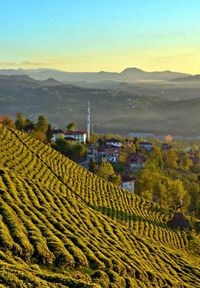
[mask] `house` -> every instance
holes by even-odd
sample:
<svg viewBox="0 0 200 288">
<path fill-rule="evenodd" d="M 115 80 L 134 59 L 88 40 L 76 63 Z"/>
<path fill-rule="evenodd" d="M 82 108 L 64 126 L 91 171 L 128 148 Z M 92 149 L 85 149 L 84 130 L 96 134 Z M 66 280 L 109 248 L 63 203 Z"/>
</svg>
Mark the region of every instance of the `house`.
<svg viewBox="0 0 200 288">
<path fill-rule="evenodd" d="M 60 129 L 54 129 L 52 132 L 52 141 L 56 142 L 59 138 L 64 138 L 64 131 Z"/>
<path fill-rule="evenodd" d="M 80 141 L 79 140 L 72 137 L 64 137 L 65 140 L 69 142 L 73 145 L 74 144 L 76 144 Z"/>
<path fill-rule="evenodd" d="M 146 158 L 145 157 L 141 152 L 137 151 L 137 152 L 133 154 L 128 157 L 128 163 L 131 171 L 132 170 L 137 169 L 141 169 L 145 167 Z"/>
<path fill-rule="evenodd" d="M 122 188 L 131 192 L 134 192 L 135 186 L 135 179 L 132 177 L 130 177 L 126 175 L 122 175 L 121 177 L 122 181 L 121 185 L 120 185 Z"/>
<path fill-rule="evenodd" d="M 139 142 L 139 148 L 142 149 L 143 149 L 148 152 L 152 151 L 153 147 L 152 143 L 148 142 Z"/>
<path fill-rule="evenodd" d="M 161 150 L 163 151 L 167 151 L 172 149 L 172 145 L 171 145 L 167 143 L 162 143 Z"/>
<path fill-rule="evenodd" d="M 70 137 L 70 138 L 74 138 L 74 139 L 79 141 L 79 143 L 84 143 L 84 144 L 86 143 L 87 135 L 86 131 L 67 131 L 65 132 L 64 133 L 64 139 L 66 139 Z"/>
<path fill-rule="evenodd" d="M 98 152 L 98 147 L 97 149 L 95 144 L 87 144 L 88 156 L 91 158 L 93 158 L 97 160 L 98 161 L 99 160 L 98 157 L 99 153 Z"/>
<path fill-rule="evenodd" d="M 116 163 L 118 162 L 118 158 L 120 153 L 120 149 L 119 147 L 115 147 L 112 146 L 108 147 L 98 148 L 98 154 L 99 160 L 102 158 L 106 159 L 107 161 L 112 163 Z"/>
<path fill-rule="evenodd" d="M 109 139 L 105 141 L 105 145 L 107 146 L 120 147 L 118 148 L 122 147 L 122 142 L 116 139 L 112 138 L 110 139 Z"/>
</svg>

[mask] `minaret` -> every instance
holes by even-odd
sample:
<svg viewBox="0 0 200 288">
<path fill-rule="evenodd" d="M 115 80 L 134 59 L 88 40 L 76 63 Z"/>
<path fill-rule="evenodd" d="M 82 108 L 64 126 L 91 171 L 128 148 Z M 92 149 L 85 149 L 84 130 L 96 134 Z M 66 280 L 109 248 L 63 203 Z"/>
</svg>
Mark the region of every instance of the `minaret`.
<svg viewBox="0 0 200 288">
<path fill-rule="evenodd" d="M 88 108 L 87 123 L 87 140 L 90 141 L 90 135 L 91 121 L 90 116 L 91 118 L 90 111 L 90 104 L 88 100 Z"/>
</svg>

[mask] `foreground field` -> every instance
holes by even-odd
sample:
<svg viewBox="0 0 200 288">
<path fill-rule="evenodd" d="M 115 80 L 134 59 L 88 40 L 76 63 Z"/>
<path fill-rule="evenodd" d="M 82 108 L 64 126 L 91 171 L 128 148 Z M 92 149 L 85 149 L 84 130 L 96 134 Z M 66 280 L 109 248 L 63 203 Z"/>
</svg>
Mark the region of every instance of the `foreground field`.
<svg viewBox="0 0 200 288">
<path fill-rule="evenodd" d="M 169 217 L 170 212 L 154 203 L 150 203 L 125 191 L 120 188 L 97 177 L 43 144 L 23 133 L 0 126 L 0 250 L 0 287 L 123 287 L 200 287 L 200 273 L 198 257 L 191 248 L 190 241 L 191 237 L 184 232 L 169 230 L 165 224 Z"/>
</svg>

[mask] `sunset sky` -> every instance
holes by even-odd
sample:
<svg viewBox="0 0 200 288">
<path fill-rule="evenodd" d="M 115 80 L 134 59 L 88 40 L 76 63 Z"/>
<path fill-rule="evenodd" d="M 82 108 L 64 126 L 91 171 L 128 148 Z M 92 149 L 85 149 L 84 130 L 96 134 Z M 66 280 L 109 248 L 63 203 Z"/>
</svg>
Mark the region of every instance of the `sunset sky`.
<svg viewBox="0 0 200 288">
<path fill-rule="evenodd" d="M 59 69 L 70 71 L 120 71 L 128 67 L 138 67 L 147 71 L 158 70 L 169 70 L 187 72 L 194 74 L 200 73 L 200 0 L 168 0 L 164 1 L 156 0 L 82 0 L 0 0 L 0 68 L 39 68 L 43 67 Z"/>
</svg>

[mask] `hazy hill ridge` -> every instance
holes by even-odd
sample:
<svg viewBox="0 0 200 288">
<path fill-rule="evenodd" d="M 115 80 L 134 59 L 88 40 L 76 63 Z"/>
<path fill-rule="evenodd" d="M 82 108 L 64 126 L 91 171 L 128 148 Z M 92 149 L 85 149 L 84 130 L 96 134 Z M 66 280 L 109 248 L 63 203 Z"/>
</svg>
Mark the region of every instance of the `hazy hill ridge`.
<svg viewBox="0 0 200 288">
<path fill-rule="evenodd" d="M 45 80 L 48 78 L 53 78 L 59 81 L 84 81 L 88 82 L 103 81 L 107 80 L 108 81 L 122 81 L 133 82 L 139 80 L 170 80 L 176 78 L 188 77 L 191 74 L 177 72 L 167 71 L 146 72 L 138 68 L 132 67 L 134 68 L 127 68 L 121 72 L 107 72 L 103 71 L 97 72 L 68 72 L 52 69 L 40 68 L 42 69 L 1 69 L 0 72 L 1 75 L 21 75 L 25 74 L 37 80 Z"/>
<path fill-rule="evenodd" d="M 3 287 L 125 287 L 199 287 L 200 283 L 199 276 L 198 261 L 188 249 L 188 241 L 185 233 L 178 232 L 167 229 L 165 223 L 168 218 L 168 211 L 133 195 L 110 183 L 104 181 L 53 150 L 49 147 L 21 132 L 0 127 L 0 225 L 1 229 L 0 238 L 0 277 Z M 37 262 L 39 266 L 30 264 Z M 48 269 L 43 269 L 45 265 Z"/>
<path fill-rule="evenodd" d="M 200 81 L 200 74 L 196 74 L 198 75 L 188 76 L 189 77 L 176 78 L 170 81 L 179 82 L 193 82 Z"/>
<path fill-rule="evenodd" d="M 67 85 L 50 78 L 46 80 L 35 80 L 26 75 L 0 75 L 0 114 L 8 114 L 15 117 L 17 112 L 23 112 L 28 118 L 37 117 L 42 114 L 47 117 L 51 124 L 60 127 L 64 127 L 71 121 L 75 121 L 81 129 L 85 129 L 86 125 L 87 102 L 90 101 L 92 114 L 92 123 L 96 132 L 100 132 L 104 133 L 108 132 L 126 134 L 130 132 L 148 132 L 158 134 L 167 134 L 187 136 L 199 136 L 199 129 L 200 121 L 199 117 L 200 105 L 200 87 L 180 87 L 175 84 L 160 84 L 130 85 L 126 83 L 108 82 L 99 83 L 100 86 L 104 85 L 109 89 L 85 88 L 76 86 L 71 84 Z"/>
</svg>

